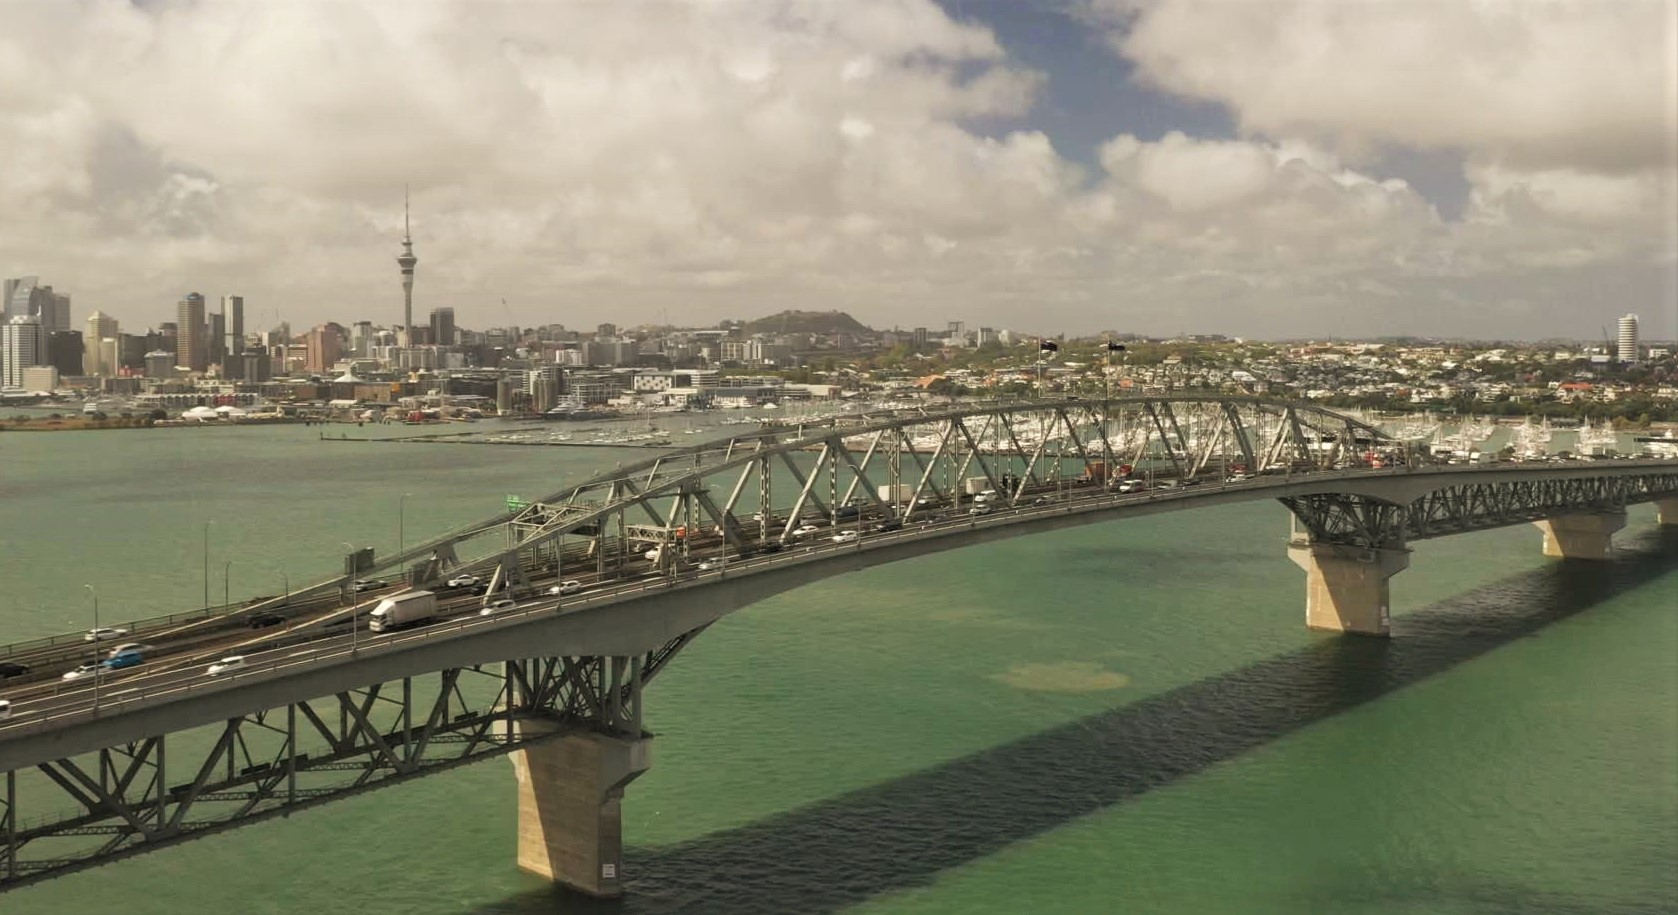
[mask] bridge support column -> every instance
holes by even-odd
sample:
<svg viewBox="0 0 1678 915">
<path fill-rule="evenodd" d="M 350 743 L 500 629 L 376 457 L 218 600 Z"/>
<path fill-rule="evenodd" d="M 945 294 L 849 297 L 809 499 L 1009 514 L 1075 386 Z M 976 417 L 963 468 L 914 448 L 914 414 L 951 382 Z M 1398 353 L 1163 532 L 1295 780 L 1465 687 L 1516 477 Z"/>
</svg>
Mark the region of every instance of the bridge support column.
<svg viewBox="0 0 1678 915">
<path fill-rule="evenodd" d="M 1657 510 L 1658 523 L 1663 526 L 1678 526 L 1678 497 L 1653 500 Z"/>
<path fill-rule="evenodd" d="M 1289 545 L 1289 558 L 1307 572 L 1307 628 L 1385 637 L 1390 634 L 1389 578 L 1408 567 L 1410 551 L 1404 548 L 1366 548 L 1327 544 L 1295 542 Z"/>
<path fill-rule="evenodd" d="M 1617 511 L 1582 514 L 1559 515 L 1534 522 L 1544 533 L 1543 554 L 1549 557 L 1575 559 L 1605 560 L 1610 557 L 1611 535 L 1626 525 L 1626 512 Z"/>
<path fill-rule="evenodd" d="M 651 737 L 625 738 L 593 733 L 577 733 L 538 744 L 511 754 L 519 791 L 518 864 L 521 869 L 591 896 L 610 897 L 621 895 L 622 847 L 620 803 L 626 785 L 650 767 Z M 520 723 L 521 728 L 542 727 L 532 723 Z"/>
</svg>

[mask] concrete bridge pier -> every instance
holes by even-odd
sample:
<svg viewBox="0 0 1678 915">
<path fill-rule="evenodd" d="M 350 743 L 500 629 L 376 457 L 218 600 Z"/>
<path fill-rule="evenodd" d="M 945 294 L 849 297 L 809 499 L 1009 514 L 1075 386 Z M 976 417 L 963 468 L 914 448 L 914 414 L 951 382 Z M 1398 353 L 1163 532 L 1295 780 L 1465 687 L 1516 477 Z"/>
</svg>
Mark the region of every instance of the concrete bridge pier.
<svg viewBox="0 0 1678 915">
<path fill-rule="evenodd" d="M 1313 629 L 1386 637 L 1390 634 L 1390 614 L 1389 579 L 1409 566 L 1410 550 L 1401 547 L 1371 548 L 1295 541 L 1289 545 L 1289 558 L 1307 572 L 1307 627 Z"/>
<path fill-rule="evenodd" d="M 1626 514 L 1624 510 L 1579 514 L 1559 515 L 1533 522 L 1544 533 L 1543 554 L 1549 557 L 1571 559 L 1605 560 L 1610 558 L 1611 536 L 1626 525 Z"/>
<path fill-rule="evenodd" d="M 1657 510 L 1658 525 L 1666 526 L 1678 526 L 1678 496 L 1653 500 Z"/>
<path fill-rule="evenodd" d="M 622 855 L 621 802 L 625 786 L 650 767 L 651 737 L 630 738 L 580 731 L 552 739 L 510 754 L 518 784 L 518 864 L 521 869 L 588 895 L 613 898 L 621 894 Z M 515 726 L 528 736 L 531 728 L 551 727 L 537 722 L 520 722 Z"/>
</svg>

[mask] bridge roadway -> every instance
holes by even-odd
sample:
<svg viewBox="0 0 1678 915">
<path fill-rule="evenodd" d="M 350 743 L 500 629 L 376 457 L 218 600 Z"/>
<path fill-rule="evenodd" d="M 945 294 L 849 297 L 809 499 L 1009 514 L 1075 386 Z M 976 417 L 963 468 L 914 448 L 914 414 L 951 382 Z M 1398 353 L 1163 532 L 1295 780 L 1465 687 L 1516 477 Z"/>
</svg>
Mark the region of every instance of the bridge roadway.
<svg viewBox="0 0 1678 915">
<path fill-rule="evenodd" d="M 239 612 L 141 636 L 153 649 L 146 664 L 101 674 L 97 710 L 92 679 L 11 684 L 0 696 L 14 702 L 12 718 L 0 722 L 0 771 L 229 718 L 249 710 L 451 667 L 473 667 L 527 654 L 530 644 L 558 645 L 571 655 L 623 656 L 646 651 L 744 606 L 828 576 L 979 543 L 1121 518 L 1268 498 L 1282 499 L 1353 490 L 1401 504 L 1456 481 L 1648 474 L 1651 470 L 1678 470 L 1672 461 L 1631 460 L 1509 465 L 1336 470 L 1296 473 L 1119 494 L 1096 487 L 1047 488 L 1038 496 L 1048 503 L 1005 507 L 983 515 L 946 515 L 885 532 L 864 532 L 852 543 L 834 543 L 823 520 L 810 518 L 823 532 L 780 552 L 738 558 L 717 547 L 695 551 L 677 574 L 654 570 L 613 577 L 582 571 L 564 577 L 584 582 L 584 591 L 562 597 L 541 593 L 560 577 L 533 578 L 539 594 L 521 599 L 517 608 L 482 616 L 481 599 L 466 589 L 441 589 L 443 612 L 434 624 L 387 633 L 333 631 L 403 588 L 379 590 L 349 606 L 306 607 L 281 628 L 249 630 Z M 204 666 L 232 653 L 244 655 L 248 666 L 230 675 L 207 677 Z M 90 658 L 93 644 L 83 642 L 62 661 Z M 693 566 L 703 559 L 720 560 L 721 568 L 700 572 Z M 859 529 L 879 519 L 866 516 L 837 530 Z"/>
<path fill-rule="evenodd" d="M 1629 503 L 1656 501 L 1664 524 L 1678 523 L 1678 461 L 1576 461 L 1478 466 L 1417 466 L 1414 453 L 1353 419 L 1286 401 L 1196 396 L 962 406 L 941 413 L 855 417 L 722 439 L 611 471 L 564 492 L 373 564 L 348 563 L 359 575 L 396 567 L 429 584 L 467 570 L 488 577 L 488 595 L 441 588 L 442 617 L 429 625 L 388 633 L 361 632 L 360 619 L 379 600 L 408 586 L 348 594 L 351 573 L 245 607 L 143 623 L 121 638 L 153 645 L 143 665 L 68 682 L 55 678 L 102 647 L 70 635 L 0 650 L 0 660 L 29 664 L 29 674 L 0 684 L 13 714 L 1 721 L 0 890 L 494 754 L 512 754 L 520 798 L 519 866 L 588 893 L 616 895 L 622 856 L 617 807 L 626 784 L 649 766 L 650 737 L 642 726 L 642 687 L 706 627 L 733 610 L 829 576 L 951 549 L 1120 518 L 1275 497 L 1295 516 L 1288 556 L 1307 570 L 1307 625 L 1377 635 L 1387 633 L 1387 578 L 1408 564 L 1409 540 L 1537 521 L 1550 555 L 1602 559 Z M 1116 487 L 1130 461 L 1184 486 L 1126 493 Z M 966 514 L 959 483 L 986 482 L 1003 493 L 989 513 Z M 167 736 L 214 724 L 223 728 L 213 748 L 169 740 Z M 233 653 L 247 658 L 244 669 L 210 677 L 204 665 Z M 637 559 L 631 545 L 649 538 L 664 545 L 656 563 Z M 92 846 L 23 858 L 24 846 L 61 849 L 80 836 Z M 458 688 L 468 675 L 488 678 L 493 696 Z M 771 517 L 746 524 L 752 492 Z M 278 613 L 284 624 L 250 630 L 253 616 Z M 1228 480 L 1223 467 L 1264 468 L 1258 476 Z M 514 595 L 517 607 L 485 614 L 482 605 Z M 491 547 L 462 563 L 457 550 L 468 542 Z M 579 594 L 548 592 L 561 579 L 581 582 Z M 55 785 L 72 810 L 47 807 Z M 837 543 L 834 530 L 856 530 L 856 539 Z M 818 525 L 814 535 L 793 535 L 804 522 Z M 229 816 L 197 817 L 215 804 Z M 434 700 L 420 695 L 434 677 Z"/>
</svg>

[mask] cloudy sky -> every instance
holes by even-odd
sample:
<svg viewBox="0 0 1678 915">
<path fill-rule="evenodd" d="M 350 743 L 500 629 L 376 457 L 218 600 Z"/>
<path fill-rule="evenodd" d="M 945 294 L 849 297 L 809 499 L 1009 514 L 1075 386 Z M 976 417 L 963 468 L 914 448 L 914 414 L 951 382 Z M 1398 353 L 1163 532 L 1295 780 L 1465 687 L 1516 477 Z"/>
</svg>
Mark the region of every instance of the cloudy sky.
<svg viewBox="0 0 1678 915">
<path fill-rule="evenodd" d="M 1678 335 L 1678 0 L 544 0 L 285 0 L 0 0 L 0 275 L 35 274 L 74 296 L 78 321 L 97 306 L 133 329 L 169 319 L 184 292 L 245 294 L 250 325 L 399 320 L 403 183 L 412 185 L 417 316 L 452 305 L 462 325 L 699 323 L 795 308 L 842 308 L 877 328 L 964 321 L 1036 332 L 1219 332 L 1263 337 L 1396 334 L 1594 338 L 1622 312 L 1641 312 L 1647 338 Z"/>
</svg>

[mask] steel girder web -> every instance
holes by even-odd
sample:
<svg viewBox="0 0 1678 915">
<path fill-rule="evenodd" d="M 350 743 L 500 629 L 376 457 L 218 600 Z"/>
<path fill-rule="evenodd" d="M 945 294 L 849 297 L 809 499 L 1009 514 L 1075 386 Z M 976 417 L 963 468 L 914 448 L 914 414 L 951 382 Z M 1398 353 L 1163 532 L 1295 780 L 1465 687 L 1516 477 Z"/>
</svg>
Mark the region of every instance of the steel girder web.
<svg viewBox="0 0 1678 915">
<path fill-rule="evenodd" d="M 623 735 L 643 735 L 643 687 L 704 630 L 701 626 L 646 654 L 623 657 L 582 656 L 522 659 L 439 672 L 258 711 L 206 728 L 163 735 L 6 774 L 0 810 L 0 891 L 517 750 L 537 742 L 584 730 Z M 517 728 L 515 723 L 537 720 L 558 724 L 559 728 Z"/>
</svg>

